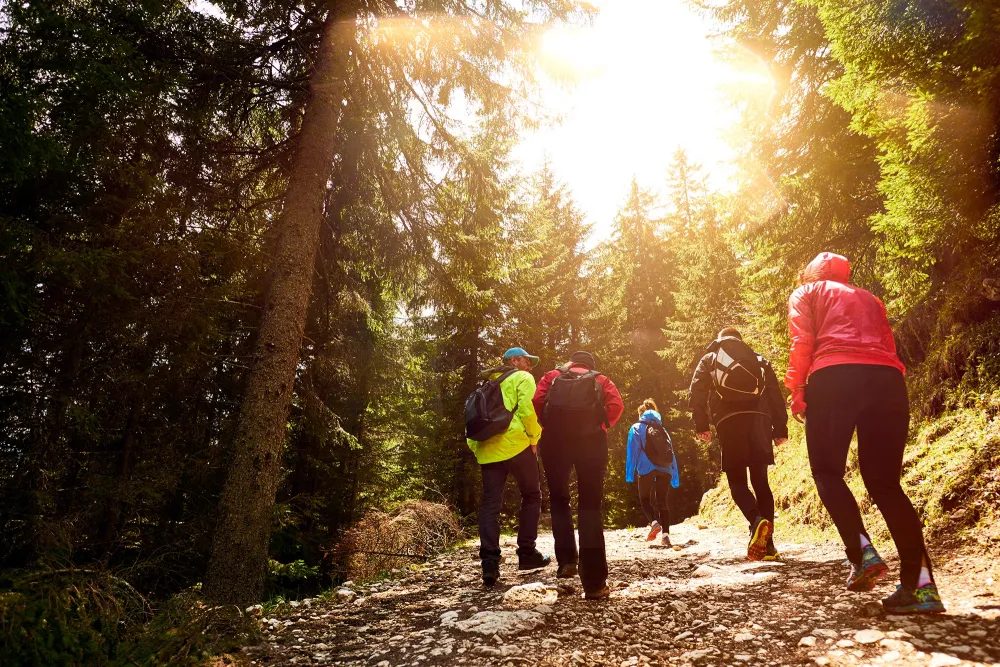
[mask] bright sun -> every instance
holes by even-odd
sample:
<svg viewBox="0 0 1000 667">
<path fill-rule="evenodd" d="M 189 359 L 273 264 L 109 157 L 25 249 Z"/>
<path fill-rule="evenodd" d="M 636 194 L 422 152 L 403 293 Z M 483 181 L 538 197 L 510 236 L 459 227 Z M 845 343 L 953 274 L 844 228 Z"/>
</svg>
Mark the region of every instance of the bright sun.
<svg viewBox="0 0 1000 667">
<path fill-rule="evenodd" d="M 533 132 L 519 148 L 519 156 L 529 168 L 537 168 L 546 158 L 559 179 L 567 183 L 580 206 L 594 225 L 596 238 L 609 234 L 611 221 L 626 196 L 628 184 L 635 175 L 641 186 L 662 190 L 667 166 L 676 147 L 684 147 L 691 159 L 703 165 L 713 187 L 726 188 L 733 171 L 733 150 L 727 136 L 735 127 L 736 113 L 730 108 L 724 89 L 737 86 L 756 90 L 769 97 L 773 84 L 765 69 L 722 62 L 710 37 L 715 28 L 682 0 L 606 0 L 597 3 L 601 12 L 590 27 L 558 27 L 545 34 L 541 46 L 542 66 L 547 76 L 541 92 L 545 109 L 561 118 L 560 124 Z"/>
</svg>

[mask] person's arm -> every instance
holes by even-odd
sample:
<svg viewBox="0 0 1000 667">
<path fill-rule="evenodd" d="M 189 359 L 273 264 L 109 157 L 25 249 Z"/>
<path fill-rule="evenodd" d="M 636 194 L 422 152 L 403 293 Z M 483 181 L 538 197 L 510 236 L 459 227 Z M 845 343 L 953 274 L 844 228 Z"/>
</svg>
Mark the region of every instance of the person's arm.
<svg viewBox="0 0 1000 667">
<path fill-rule="evenodd" d="M 614 426 L 624 412 L 624 407 L 623 400 L 617 388 L 608 376 L 602 376 L 604 379 L 603 385 L 604 405 L 607 417 L 608 427 Z"/>
<path fill-rule="evenodd" d="M 768 361 L 764 359 L 765 377 L 765 399 L 772 428 L 771 437 L 775 440 L 782 440 L 788 438 L 787 413 L 784 400 L 781 391 L 773 366 Z"/>
<path fill-rule="evenodd" d="M 532 401 L 537 419 L 541 426 L 544 426 L 544 417 L 543 413 L 547 394 L 555 375 L 551 370 L 543 375 L 536 388 Z"/>
<path fill-rule="evenodd" d="M 517 383 L 516 387 L 517 401 L 516 413 L 522 424 L 532 446 L 536 445 L 540 437 L 541 430 L 533 403 L 536 387 L 533 376 L 526 371 L 520 371 L 515 374 Z"/>
<path fill-rule="evenodd" d="M 626 461 L 626 474 L 625 479 L 626 483 L 631 483 L 635 481 L 635 475 L 638 458 L 638 452 L 641 445 L 640 439 L 643 435 L 639 433 L 639 424 L 635 424 L 630 428 L 627 442 Z"/>
<path fill-rule="evenodd" d="M 880 308 L 881 313 L 883 320 L 882 324 L 883 328 L 882 338 L 884 347 L 894 355 L 899 360 L 897 349 L 896 342 L 890 322 L 889 323 L 887 312 L 884 303 L 877 297 L 873 295 Z M 905 367 L 903 371 L 905 376 Z"/>
<path fill-rule="evenodd" d="M 711 354 L 706 354 L 700 359 L 692 378 L 690 390 L 689 404 L 697 433 L 702 433 L 710 431 L 711 420 L 709 413 L 709 397 L 712 386 L 712 380 L 710 371 L 711 359 Z"/>
<path fill-rule="evenodd" d="M 788 324 L 791 342 L 788 368 L 785 379 L 785 385 L 792 392 L 791 403 L 791 411 L 794 416 L 803 415 L 806 409 L 805 398 L 805 388 L 815 349 L 815 322 L 812 304 L 812 294 L 806 285 L 795 290 L 789 300 Z"/>
</svg>

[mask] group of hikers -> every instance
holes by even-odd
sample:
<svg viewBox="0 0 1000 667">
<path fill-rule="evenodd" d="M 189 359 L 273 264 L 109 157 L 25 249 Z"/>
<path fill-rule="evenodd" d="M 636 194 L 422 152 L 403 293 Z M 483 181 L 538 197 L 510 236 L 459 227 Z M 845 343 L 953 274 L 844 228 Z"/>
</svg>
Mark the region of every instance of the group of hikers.
<svg viewBox="0 0 1000 667">
<path fill-rule="evenodd" d="M 910 416 L 904 372 L 883 303 L 873 294 L 850 283 L 850 262 L 838 254 L 823 252 L 805 267 L 789 300 L 788 321 L 791 344 L 784 384 L 791 393 L 787 404 L 793 418 L 804 424 L 809 463 L 817 490 L 842 539 L 850 567 L 846 585 L 848 591 L 869 592 L 889 570 L 872 543 L 856 501 L 844 478 L 850 445 L 857 432 L 859 468 L 867 491 L 884 518 L 900 557 L 900 585 L 882 604 L 888 613 L 939 613 L 945 610 L 935 584 L 919 516 L 900 484 Z M 479 523 L 483 584 L 492 587 L 500 577 L 500 513 L 506 479 L 512 474 L 521 493 L 517 542 L 518 570 L 532 570 L 548 566 L 552 560 L 535 548 L 541 505 L 539 454 L 549 488 L 558 578 L 580 577 L 586 599 L 599 600 L 610 596 L 603 527 L 603 486 L 609 458 L 607 431 L 623 416 L 624 403 L 612 380 L 600 372 L 592 353 L 575 351 L 566 365 L 546 372 L 537 385 L 530 371 L 539 358 L 516 346 L 505 352 L 502 367 L 485 372 L 487 378 L 466 403 L 466 438 L 481 467 L 483 492 Z M 748 560 L 775 560 L 780 557 L 773 540 L 775 506 L 767 471 L 775 462 L 773 447 L 788 440 L 786 403 L 771 363 L 745 344 L 738 329 L 728 327 L 719 332 L 697 364 L 690 386 L 690 405 L 697 438 L 710 442 L 714 426 L 731 495 L 749 525 Z M 638 405 L 638 419 L 629 432 L 626 459 L 626 482 L 637 482 L 640 503 L 649 523 L 648 541 L 670 546 L 668 491 L 679 486 L 679 469 L 672 442 L 653 399 Z M 577 470 L 579 549 L 570 506 L 570 473 Z"/>
</svg>

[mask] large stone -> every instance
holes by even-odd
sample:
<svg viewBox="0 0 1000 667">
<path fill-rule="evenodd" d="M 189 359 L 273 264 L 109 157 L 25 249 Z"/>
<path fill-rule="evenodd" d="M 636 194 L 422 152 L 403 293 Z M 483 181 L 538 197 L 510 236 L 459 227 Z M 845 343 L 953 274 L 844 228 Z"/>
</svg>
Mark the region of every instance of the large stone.
<svg viewBox="0 0 1000 667">
<path fill-rule="evenodd" d="M 461 631 L 488 636 L 496 635 L 503 636 L 510 636 L 536 629 L 544 624 L 544 616 L 538 612 L 522 610 L 514 611 L 482 611 L 465 620 L 456 622 L 454 627 Z"/>
<path fill-rule="evenodd" d="M 508 607 L 525 608 L 531 608 L 541 605 L 550 605 L 555 604 L 558 597 L 558 589 L 554 586 L 544 584 L 540 582 L 531 583 L 512 587 L 503 594 L 503 605 Z"/>
<path fill-rule="evenodd" d="M 704 564 L 697 567 L 692 573 L 691 577 L 704 578 L 712 577 L 720 573 L 720 570 L 707 564 Z"/>
<path fill-rule="evenodd" d="M 855 641 L 860 644 L 873 644 L 881 641 L 885 636 L 883 632 L 875 629 L 867 629 L 857 632 L 854 636 Z"/>
<path fill-rule="evenodd" d="M 350 589 L 345 587 L 340 587 L 336 592 L 336 597 L 338 601 L 343 602 L 350 602 L 355 599 L 357 595 L 354 591 Z"/>
</svg>

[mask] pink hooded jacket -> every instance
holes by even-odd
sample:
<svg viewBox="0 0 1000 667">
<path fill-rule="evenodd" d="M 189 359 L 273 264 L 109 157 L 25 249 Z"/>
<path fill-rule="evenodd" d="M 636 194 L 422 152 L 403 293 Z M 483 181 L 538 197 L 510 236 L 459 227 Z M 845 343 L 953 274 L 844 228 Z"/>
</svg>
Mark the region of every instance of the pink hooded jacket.
<svg viewBox="0 0 1000 667">
<path fill-rule="evenodd" d="M 883 303 L 868 291 L 848 283 L 850 275 L 850 263 L 845 257 L 825 251 L 810 262 L 803 273 L 803 284 L 794 291 L 789 300 L 789 327 L 791 346 L 785 384 L 792 392 L 791 412 L 798 415 L 805 411 L 805 388 L 809 375 L 823 367 L 845 364 L 866 364 L 892 366 L 905 373 L 905 367 L 897 356 L 894 338 Z"/>
</svg>

